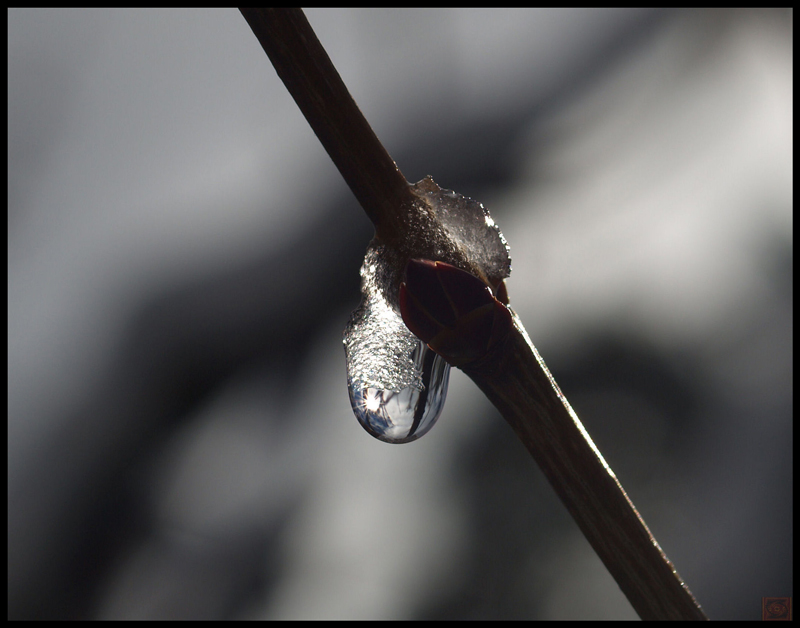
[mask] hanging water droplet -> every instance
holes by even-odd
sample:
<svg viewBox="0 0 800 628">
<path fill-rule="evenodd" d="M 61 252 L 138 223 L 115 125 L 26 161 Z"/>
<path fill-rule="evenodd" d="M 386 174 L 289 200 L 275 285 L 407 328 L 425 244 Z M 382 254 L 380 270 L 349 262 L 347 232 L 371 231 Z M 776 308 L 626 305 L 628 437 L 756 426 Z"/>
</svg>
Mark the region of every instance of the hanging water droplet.
<svg viewBox="0 0 800 628">
<path fill-rule="evenodd" d="M 390 443 L 404 443 L 417 439 L 430 430 L 443 408 L 448 384 L 450 366 L 407 329 L 397 309 L 392 306 L 389 294 L 397 284 L 396 271 L 401 266 L 394 251 L 374 241 L 368 249 L 361 269 L 363 301 L 352 314 L 344 333 L 344 342 L 347 360 L 348 390 L 353 410 L 360 424 L 374 437 Z"/>
<path fill-rule="evenodd" d="M 383 441 L 396 444 L 410 442 L 422 436 L 429 431 L 438 418 L 444 406 L 449 378 L 450 366 L 421 341 L 417 341 L 417 346 L 414 352 L 414 364 L 421 372 L 421 388 L 414 384 L 408 386 L 399 391 L 385 390 L 348 381 L 348 390 L 353 410 L 360 424 L 373 436 Z"/>
</svg>

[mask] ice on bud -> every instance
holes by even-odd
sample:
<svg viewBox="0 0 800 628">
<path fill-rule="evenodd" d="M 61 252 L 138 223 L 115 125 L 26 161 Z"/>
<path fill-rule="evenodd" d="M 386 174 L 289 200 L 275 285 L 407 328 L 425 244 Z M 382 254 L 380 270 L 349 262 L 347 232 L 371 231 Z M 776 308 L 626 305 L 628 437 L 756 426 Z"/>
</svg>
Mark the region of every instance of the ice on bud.
<svg viewBox="0 0 800 628">
<path fill-rule="evenodd" d="M 482 278 L 494 291 L 502 280 L 509 276 L 511 269 L 508 244 L 486 208 L 479 202 L 450 190 L 440 188 L 430 176 L 414 185 L 414 192 L 421 202 L 416 208 L 416 212 L 409 213 L 409 225 L 410 237 L 406 249 L 410 249 L 406 259 L 417 258 L 445 262 Z"/>
<path fill-rule="evenodd" d="M 423 435 L 436 421 L 444 404 L 449 376 L 449 365 L 408 330 L 400 316 L 398 294 L 406 264 L 411 258 L 445 262 L 479 277 L 496 294 L 511 271 L 508 246 L 499 229 L 481 203 L 448 190 L 442 189 L 428 176 L 411 189 L 416 199 L 412 206 L 404 208 L 390 234 L 382 239 L 377 235 L 369 245 L 361 268 L 362 302 L 352 314 L 344 333 L 350 399 L 356 417 L 369 433 L 382 440 L 395 443 L 409 442 Z"/>
</svg>

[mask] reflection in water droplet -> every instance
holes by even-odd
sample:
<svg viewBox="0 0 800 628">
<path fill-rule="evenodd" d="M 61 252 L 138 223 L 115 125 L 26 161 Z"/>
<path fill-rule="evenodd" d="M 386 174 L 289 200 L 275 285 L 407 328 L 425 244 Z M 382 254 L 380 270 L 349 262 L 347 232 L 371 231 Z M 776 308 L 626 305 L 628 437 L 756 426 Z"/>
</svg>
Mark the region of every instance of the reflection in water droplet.
<svg viewBox="0 0 800 628">
<path fill-rule="evenodd" d="M 420 437 L 429 431 L 438 418 L 444 405 L 448 386 L 450 366 L 422 342 L 417 340 L 418 346 L 414 349 L 413 360 L 422 375 L 422 390 L 413 384 L 399 391 L 384 390 L 377 388 L 353 384 L 352 380 L 348 381 L 348 389 L 353 410 L 360 424 L 373 436 L 383 441 L 395 444 L 410 442 Z"/>
</svg>

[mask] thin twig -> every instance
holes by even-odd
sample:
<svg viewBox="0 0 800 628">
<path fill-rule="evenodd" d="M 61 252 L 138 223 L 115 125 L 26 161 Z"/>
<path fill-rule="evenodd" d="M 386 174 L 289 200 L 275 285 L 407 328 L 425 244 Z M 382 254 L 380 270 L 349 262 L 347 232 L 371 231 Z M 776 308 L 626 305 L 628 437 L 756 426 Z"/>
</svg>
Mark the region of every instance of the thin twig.
<svg viewBox="0 0 800 628">
<path fill-rule="evenodd" d="M 707 618 L 665 554 L 659 546 L 556 383 L 518 318 L 514 316 L 514 329 L 503 345 L 481 361 L 478 368 L 462 368 L 498 409 L 533 456 L 584 534 L 641 618 L 645 620 L 703 620 Z"/>
<path fill-rule="evenodd" d="M 513 328 L 506 341 L 477 364 L 463 369 L 495 405 L 531 453 L 588 540 L 642 619 L 708 619 L 646 526 L 567 401 L 527 335 L 516 315 Z M 411 201 L 408 184 L 358 109 L 300 9 L 240 9 L 293 97 L 378 231 L 390 232 L 402 219 L 403 206 Z"/>
</svg>

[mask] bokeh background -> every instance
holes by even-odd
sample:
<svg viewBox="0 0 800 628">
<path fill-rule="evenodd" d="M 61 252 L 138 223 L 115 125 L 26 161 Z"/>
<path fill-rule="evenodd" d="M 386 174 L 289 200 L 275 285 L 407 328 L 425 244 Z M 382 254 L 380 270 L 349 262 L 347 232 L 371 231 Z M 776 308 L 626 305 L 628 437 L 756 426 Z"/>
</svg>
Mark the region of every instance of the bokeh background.
<svg viewBox="0 0 800 628">
<path fill-rule="evenodd" d="M 419 442 L 394 447 L 373 439 L 359 427 L 348 405 L 341 331 L 359 299 L 358 268 L 372 228 L 278 78 L 243 18 L 234 10 L 10 10 L 8 14 L 9 450 L 9 618 L 635 619 L 635 614 L 512 432 L 468 378 L 454 371 L 445 411 L 432 431 Z M 712 619 L 759 619 L 761 597 L 792 595 L 792 324 L 793 14 L 785 10 L 307 10 L 307 15 L 357 102 L 409 181 L 425 177 L 487 204 L 511 245 L 513 272 L 508 284 L 512 304 L 566 394 L 660 543 Z"/>
</svg>

